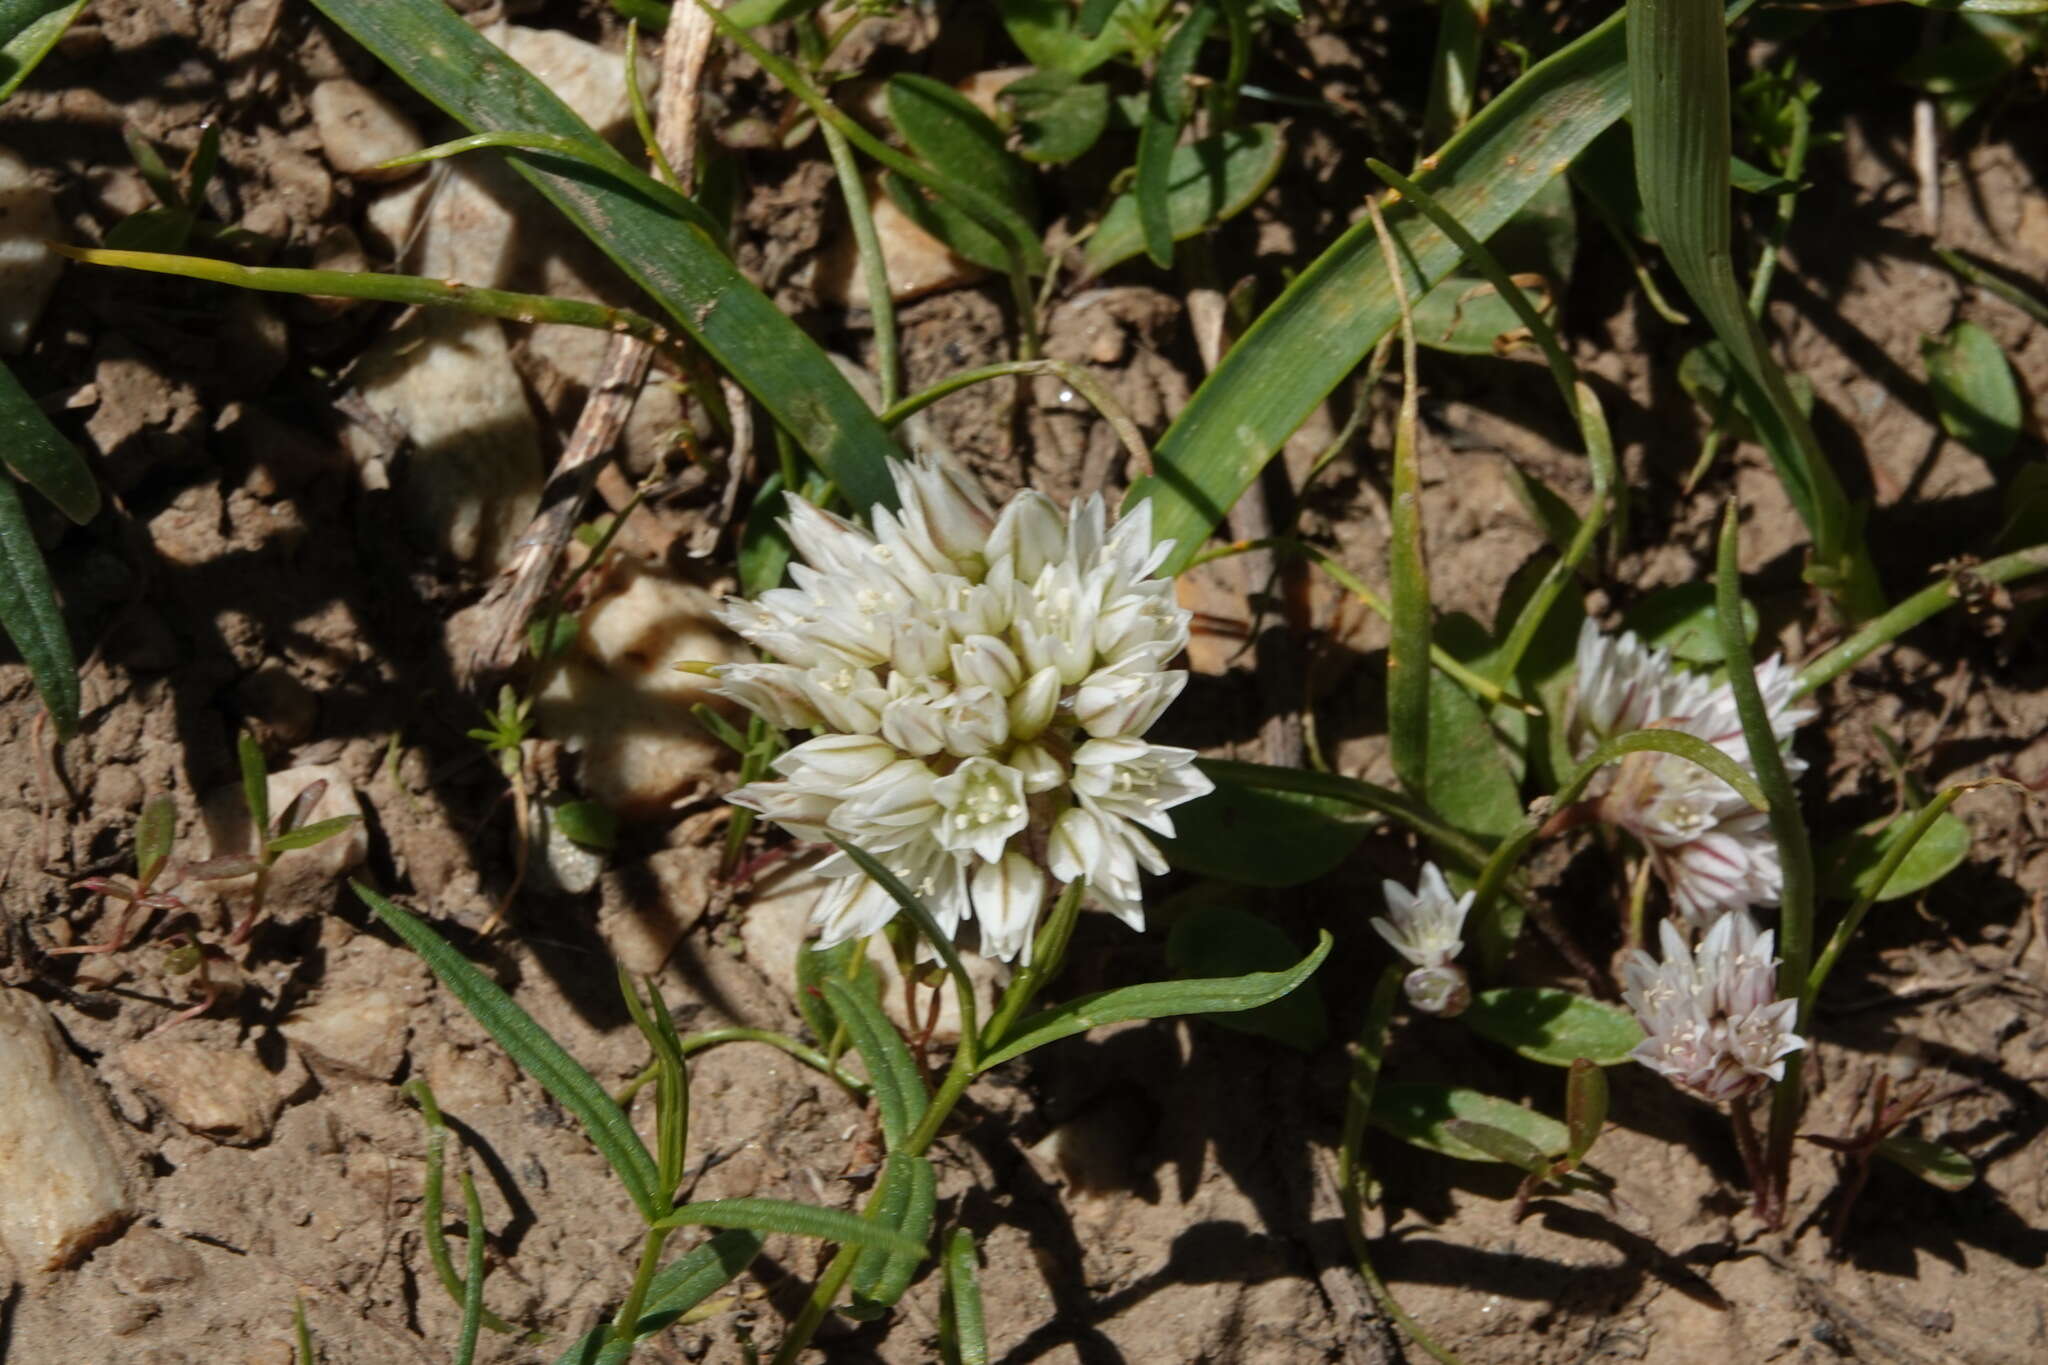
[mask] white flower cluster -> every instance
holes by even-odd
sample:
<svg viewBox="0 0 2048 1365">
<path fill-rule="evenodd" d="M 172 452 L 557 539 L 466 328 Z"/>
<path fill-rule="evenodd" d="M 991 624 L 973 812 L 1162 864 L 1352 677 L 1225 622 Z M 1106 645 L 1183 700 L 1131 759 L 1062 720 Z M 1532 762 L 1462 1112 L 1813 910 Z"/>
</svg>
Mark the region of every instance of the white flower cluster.
<svg viewBox="0 0 2048 1365">
<path fill-rule="evenodd" d="M 1717 919 L 1695 951 L 1670 919 L 1660 924 L 1662 962 L 1638 948 L 1622 966 L 1623 995 L 1647 1034 L 1631 1055 L 1685 1089 L 1714 1103 L 1740 1098 L 1783 1076 L 1784 1058 L 1805 1045 L 1795 1032 L 1797 1001 L 1777 998 L 1772 933 L 1760 931 L 1747 912 L 1739 909 Z"/>
<path fill-rule="evenodd" d="M 1695 928 L 1705 928 L 1730 911 L 1778 903 L 1783 878 L 1767 819 L 1725 783 L 1697 765 L 1675 755 L 1645 751 L 1625 758 L 1598 806 L 1602 818 L 1625 829 L 1645 846 L 1679 913 Z M 1612 735 L 1653 726 L 1678 730 L 1705 740 L 1754 771 L 1731 688 L 1674 665 L 1668 650 L 1649 650 L 1631 633 L 1607 638 L 1588 621 L 1578 639 L 1574 736 L 1581 756 Z M 1806 766 L 1788 747 L 1793 731 L 1817 713 L 1794 703 L 1798 675 L 1775 654 L 1754 672 L 1789 777 L 1796 779 Z"/>
<path fill-rule="evenodd" d="M 1411 1004 L 1424 1013 L 1448 1016 L 1461 1013 L 1470 1002 L 1469 984 L 1462 969 L 1452 964 L 1465 945 L 1460 934 L 1476 893 L 1470 890 L 1461 897 L 1454 896 L 1442 872 L 1433 863 L 1425 865 L 1414 893 L 1391 879 L 1381 883 L 1388 916 L 1372 918 L 1371 925 L 1413 968 L 1402 984 Z"/>
<path fill-rule="evenodd" d="M 1171 837 L 1170 808 L 1212 790 L 1189 750 L 1150 744 L 1141 738 L 1184 687 L 1187 673 L 1165 667 L 1187 645 L 1189 613 L 1175 603 L 1171 580 L 1154 576 L 1171 546 L 1153 546 L 1149 503 L 1110 527 L 1101 495 L 1089 494 L 1067 515 L 1045 496 L 1026 490 L 997 513 L 963 470 L 934 457 L 892 467 L 901 509 L 874 511 L 872 533 L 792 496 L 784 525 L 802 562 L 791 567 L 792 586 L 726 602 L 720 619 L 776 662 L 722 666 L 717 689 L 782 728 L 818 732 L 775 761 L 776 780 L 751 783 L 729 798 L 813 842 L 835 837 L 872 854 L 924 899 L 948 935 L 976 919 L 983 953 L 1006 961 L 1028 953 L 1048 882 L 1086 878 L 1090 897 L 1136 928 L 1143 924 L 1139 870 L 1163 871 L 1166 863 L 1139 828 Z M 824 947 L 877 931 L 897 912 L 895 901 L 839 852 L 815 869 L 836 881 L 815 912 Z"/>
</svg>

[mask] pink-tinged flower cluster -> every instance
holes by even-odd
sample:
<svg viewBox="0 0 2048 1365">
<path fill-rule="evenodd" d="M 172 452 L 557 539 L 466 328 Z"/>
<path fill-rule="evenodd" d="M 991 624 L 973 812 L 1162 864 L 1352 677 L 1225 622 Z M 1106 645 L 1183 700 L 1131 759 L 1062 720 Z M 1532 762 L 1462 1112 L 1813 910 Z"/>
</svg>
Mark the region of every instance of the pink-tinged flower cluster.
<svg viewBox="0 0 2048 1365">
<path fill-rule="evenodd" d="M 1171 808 L 1212 790 L 1190 750 L 1152 744 L 1141 738 L 1186 685 L 1186 672 L 1166 667 L 1187 645 L 1189 613 L 1175 603 L 1171 580 L 1155 575 L 1171 546 L 1153 546 L 1149 503 L 1112 525 L 1099 493 L 1080 499 L 1069 514 L 1037 492 L 1023 491 L 998 513 L 962 469 L 930 456 L 892 468 L 901 508 L 874 512 L 872 533 L 792 496 L 784 525 L 802 562 L 791 567 L 793 586 L 726 603 L 720 619 L 775 661 L 721 667 L 718 690 L 782 728 L 815 732 L 774 762 L 775 779 L 748 784 L 729 798 L 811 842 L 837 838 L 871 853 L 925 900 L 948 935 L 975 920 L 983 953 L 1006 960 L 1027 956 L 1049 883 L 1086 879 L 1089 897 L 1137 928 L 1143 923 L 1140 871 L 1163 872 L 1166 863 L 1143 831 L 1172 836 Z M 815 911 L 825 947 L 877 931 L 898 911 L 893 898 L 838 852 L 815 869 L 836 882 Z"/>
<path fill-rule="evenodd" d="M 1741 1098 L 1784 1076 L 1784 1059 L 1805 1045 L 1795 1031 L 1797 1001 L 1777 998 L 1773 934 L 1759 929 L 1746 911 L 1735 910 L 1718 919 L 1696 948 L 1689 948 L 1679 928 L 1669 919 L 1660 924 L 1662 962 L 1637 949 L 1622 966 L 1623 995 L 1647 1034 L 1631 1055 L 1683 1088 L 1713 1103 Z"/>
<path fill-rule="evenodd" d="M 1724 782 L 1688 760 L 1670 754 L 1645 752 L 1629 755 L 1599 801 L 1600 817 L 1626 830 L 1645 847 L 1678 912 L 1692 926 L 1701 930 L 1732 911 L 1778 903 L 1783 876 L 1767 820 Z M 1573 737 L 1582 757 L 1604 738 L 1649 727 L 1672 728 L 1707 741 L 1753 772 L 1754 768 L 1730 687 L 1675 665 L 1667 650 L 1649 650 L 1632 633 L 1608 638 L 1587 622 L 1578 638 Z M 1797 674 L 1776 655 L 1757 667 L 1755 674 L 1788 775 L 1796 779 L 1806 766 L 1788 747 L 1794 730 L 1817 713 L 1796 704 Z"/>
</svg>

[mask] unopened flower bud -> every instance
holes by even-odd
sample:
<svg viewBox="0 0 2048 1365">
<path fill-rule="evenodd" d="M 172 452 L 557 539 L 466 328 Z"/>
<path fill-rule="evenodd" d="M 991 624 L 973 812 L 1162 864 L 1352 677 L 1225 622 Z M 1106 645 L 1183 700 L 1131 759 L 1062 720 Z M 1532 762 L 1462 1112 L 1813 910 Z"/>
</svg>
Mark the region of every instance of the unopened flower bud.
<svg viewBox="0 0 2048 1365">
<path fill-rule="evenodd" d="M 1467 975 L 1461 967 L 1451 965 L 1417 968 L 1406 975 L 1403 981 L 1404 992 L 1411 1005 L 1419 1012 L 1440 1017 L 1454 1017 L 1464 1012 L 1471 1002 L 1471 992 Z"/>
</svg>

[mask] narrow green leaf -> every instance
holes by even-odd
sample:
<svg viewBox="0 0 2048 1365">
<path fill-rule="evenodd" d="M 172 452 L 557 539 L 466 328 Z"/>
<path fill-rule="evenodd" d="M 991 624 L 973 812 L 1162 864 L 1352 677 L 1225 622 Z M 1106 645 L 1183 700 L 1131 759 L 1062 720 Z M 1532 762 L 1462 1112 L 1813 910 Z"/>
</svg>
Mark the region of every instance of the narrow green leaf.
<svg viewBox="0 0 2048 1365">
<path fill-rule="evenodd" d="M 1499 988 L 1478 992 L 1460 1019 L 1485 1038 L 1508 1047 L 1530 1060 L 1568 1068 L 1581 1058 L 1605 1067 L 1628 1060 L 1631 1050 L 1643 1041 L 1643 1030 L 1629 1011 L 1564 990 L 1548 988 Z"/>
<path fill-rule="evenodd" d="M 1945 1144 L 1901 1133 L 1895 1133 L 1883 1139 L 1876 1148 L 1876 1154 L 1906 1169 L 1928 1183 L 1949 1192 L 1961 1192 L 1976 1182 L 1977 1174 L 1974 1163 L 1969 1156 Z"/>
<path fill-rule="evenodd" d="M 52 584 L 13 480 L 0 477 L 0 623 L 26 662 L 60 739 L 75 734 L 79 721 L 80 691 L 72 648 Z"/>
<path fill-rule="evenodd" d="M 459 1176 L 465 1207 L 466 1275 L 455 1365 L 472 1365 L 485 1311 L 483 1304 L 486 1232 L 480 1200 L 472 1177 L 465 1171 Z"/>
<path fill-rule="evenodd" d="M 1010 1036 L 996 1041 L 997 1046 L 980 1060 L 978 1070 L 986 1070 L 1043 1045 L 1110 1023 L 1182 1015 L 1242 1011 L 1279 999 L 1307 980 L 1322 963 L 1333 941 L 1324 930 L 1315 949 L 1286 972 L 1252 973 L 1233 978 L 1157 982 L 1099 992 L 1061 1004 L 1020 1022 Z"/>
<path fill-rule="evenodd" d="M 358 896 L 386 926 L 403 939 L 522 1069 L 577 1118 L 594 1145 L 616 1171 L 636 1207 L 650 1223 L 666 1211 L 666 1202 L 658 1189 L 660 1172 L 624 1113 L 600 1084 L 512 999 L 421 920 L 358 882 L 351 883 Z"/>
<path fill-rule="evenodd" d="M 1285 146 L 1279 127 L 1268 122 L 1231 129 L 1172 149 L 1167 175 L 1166 208 L 1172 240 L 1181 241 L 1240 213 L 1264 194 L 1284 160 Z M 1136 194 L 1127 192 L 1114 199 L 1086 245 L 1083 278 L 1094 277 L 1147 249 Z"/>
<path fill-rule="evenodd" d="M 847 1211 L 777 1199 L 750 1197 L 688 1203 L 655 1220 L 658 1227 L 706 1226 L 743 1229 L 764 1233 L 811 1237 L 845 1245 L 882 1248 L 895 1253 L 922 1257 L 926 1249 L 897 1230 Z"/>
<path fill-rule="evenodd" d="M 555 1365 L 626 1365 L 638 1342 L 664 1329 L 737 1277 L 761 1251 L 764 1238 L 750 1230 L 734 1229 L 722 1231 L 660 1271 L 651 1279 L 643 1311 L 631 1340 L 613 1339 L 609 1326 L 601 1325 L 589 1331 L 558 1358 Z"/>
<path fill-rule="evenodd" d="M 1605 1073 L 1598 1064 L 1586 1057 L 1572 1061 L 1567 1082 L 1566 1123 L 1570 1138 L 1567 1157 L 1574 1166 L 1582 1161 L 1604 1128 L 1608 1111 L 1609 1089 Z"/>
<path fill-rule="evenodd" d="M 259 843 L 267 836 L 271 826 L 266 763 L 259 743 L 246 731 L 242 731 L 237 740 L 238 766 L 245 806 Z"/>
<path fill-rule="evenodd" d="M 891 77 L 886 88 L 890 117 L 912 151 L 945 177 L 979 186 L 1000 198 L 1011 211 L 1028 223 L 1037 223 L 1039 212 L 1033 171 L 1008 150 L 1002 130 L 972 102 L 950 86 L 924 76 L 905 73 Z"/>
<path fill-rule="evenodd" d="M 1398 319 L 1395 293 L 1369 221 L 1348 230 L 1293 282 L 1224 358 L 1165 434 L 1155 452 L 1155 474 L 1136 483 L 1126 503 L 1153 498 L 1155 537 L 1176 545 L 1166 570 L 1175 573 L 1200 551 L 1209 532 L 1287 438 L 1355 367 Z M 1628 108 L 1623 16 L 1618 13 L 1534 67 L 1489 103 L 1440 151 L 1432 168 L 1416 178 L 1444 209 L 1483 242 Z M 1385 215 L 1408 275 L 1409 296 L 1416 297 L 1458 265 L 1461 254 L 1452 241 L 1412 206 L 1395 203 Z"/>
<path fill-rule="evenodd" d="M 135 844 L 137 881 L 143 886 L 149 885 L 167 861 L 171 853 L 175 834 L 175 804 L 169 796 L 160 795 L 146 802 L 136 825 Z"/>
<path fill-rule="evenodd" d="M 9 471 L 47 498 L 74 523 L 83 524 L 97 515 L 101 505 L 101 492 L 82 456 L 58 431 L 5 364 L 0 364 L 0 456 Z"/>
<path fill-rule="evenodd" d="M 360 815 L 348 814 L 330 818 L 295 828 L 266 841 L 264 846 L 267 853 L 276 854 L 313 847 L 344 832 L 362 819 Z"/>
<path fill-rule="evenodd" d="M 1423 1083 L 1381 1083 L 1375 1091 L 1371 1115 L 1372 1124 L 1415 1146 L 1461 1160 L 1486 1161 L 1499 1159 L 1459 1138 L 1445 1126 L 1453 1120 L 1477 1123 L 1515 1135 L 1546 1156 L 1559 1156 L 1568 1149 L 1569 1137 L 1562 1123 L 1506 1100 L 1465 1088 Z"/>
<path fill-rule="evenodd" d="M 662 206 L 578 167 L 559 166 L 531 153 L 512 152 L 507 160 L 673 315 L 677 322 L 773 416 L 831 476 L 855 507 L 895 504 L 885 462 L 896 449 L 867 406 L 824 352 L 743 275 L 712 236 L 676 221 Z M 594 152 L 606 145 L 540 81 L 468 27 L 451 9 L 439 4 L 393 4 L 375 0 L 315 0 L 318 8 L 429 100 L 473 131 L 541 131 L 586 140 Z"/>
<path fill-rule="evenodd" d="M 1983 328 L 1967 321 L 1959 323 L 1943 338 L 1923 339 L 1922 352 L 1939 420 L 1948 434 L 1985 458 L 1997 460 L 2010 455 L 2020 436 L 2024 415 L 2023 402 L 2010 365 L 1999 343 Z"/>
<path fill-rule="evenodd" d="M 1146 252 L 1157 266 L 1165 268 L 1172 264 L 1174 239 L 1168 203 L 1172 176 L 1172 154 L 1192 104 L 1188 86 L 1204 40 L 1218 17 L 1215 8 L 1198 2 L 1170 36 L 1162 52 L 1152 78 L 1137 150 L 1135 193 Z"/>
<path fill-rule="evenodd" d="M 1246 784 L 1226 776 L 1215 780 L 1215 791 L 1174 810 L 1175 838 L 1160 841 L 1161 849 L 1175 866 L 1200 875 L 1247 886 L 1284 887 L 1313 882 L 1336 868 L 1379 821 L 1356 805 L 1330 796 L 1274 790 Z"/>
<path fill-rule="evenodd" d="M 50 51 L 85 7 L 85 0 L 4 0 L 0 5 L 0 101 L 11 95 Z"/>
<path fill-rule="evenodd" d="M 1627 40 L 1637 175 L 1645 215 L 1681 281 L 1737 364 L 1736 378 L 1776 472 L 1813 539 L 1812 581 L 1839 596 L 1852 615 L 1866 617 L 1882 609 L 1882 597 L 1855 515 L 1811 427 L 1767 346 L 1734 274 L 1731 252 L 1730 97 L 1724 11 L 1719 0 L 1628 0 Z"/>
<path fill-rule="evenodd" d="M 899 1301 L 925 1258 L 936 1211 L 936 1173 L 931 1161 L 924 1157 L 892 1152 L 885 1163 L 883 1199 L 868 1221 L 885 1225 L 914 1250 L 871 1245 L 860 1250 L 849 1279 L 851 1302 L 840 1309 L 845 1315 L 864 1322 L 878 1319 Z"/>
<path fill-rule="evenodd" d="M 929 1098 L 922 1075 L 900 1034 L 888 1020 L 869 989 L 858 989 L 836 976 L 823 979 L 821 989 L 867 1067 L 886 1146 L 893 1151 L 909 1137 L 923 1117 Z"/>
<path fill-rule="evenodd" d="M 944 1282 L 941 1309 L 940 1339 L 946 1365 L 987 1365 L 989 1358 L 984 1310 L 978 1278 L 976 1247 L 972 1233 L 965 1227 L 955 1227 L 947 1241 L 943 1261 Z"/>
<path fill-rule="evenodd" d="M 1265 918 L 1227 904 L 1201 904 L 1175 919 L 1166 943 L 1167 959 L 1178 976 L 1215 978 L 1241 970 L 1283 971 L 1298 959 L 1299 950 L 1288 934 Z M 1310 980 L 1279 1000 L 1241 1012 L 1215 1015 L 1213 1022 L 1225 1028 L 1272 1039 L 1305 1052 L 1313 1052 L 1328 1039 L 1327 1011 L 1317 983 Z"/>
<path fill-rule="evenodd" d="M 1482 31 L 1486 25 L 1492 0 L 1444 0 L 1438 22 L 1437 48 L 1431 69 L 1431 82 L 1424 113 L 1422 145 L 1425 150 L 1438 146 L 1469 119 L 1473 106 Z"/>
<path fill-rule="evenodd" d="M 1950 873 L 1967 858 L 1972 840 L 1970 828 L 1959 816 L 1943 811 L 1915 838 L 1918 823 L 1910 813 L 1901 813 L 1874 832 L 1855 832 L 1835 842 L 1820 854 L 1825 894 L 1838 899 L 1852 900 L 1868 896 L 1873 902 L 1893 901 L 1919 893 Z M 1913 842 L 1880 887 L 1878 879 L 1886 862 L 1901 842 L 1909 839 Z"/>
</svg>

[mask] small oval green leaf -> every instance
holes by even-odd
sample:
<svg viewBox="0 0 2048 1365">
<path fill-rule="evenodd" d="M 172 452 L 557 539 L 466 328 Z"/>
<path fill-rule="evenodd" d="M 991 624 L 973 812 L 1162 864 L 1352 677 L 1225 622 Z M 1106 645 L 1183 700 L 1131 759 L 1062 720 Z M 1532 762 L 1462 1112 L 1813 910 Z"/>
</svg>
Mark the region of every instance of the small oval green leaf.
<svg viewBox="0 0 2048 1365">
<path fill-rule="evenodd" d="M 1448 1126 L 1453 1120 L 1482 1124 L 1514 1135 L 1547 1157 L 1556 1157 L 1568 1150 L 1569 1138 L 1564 1124 L 1515 1103 L 1466 1088 L 1424 1083 L 1380 1084 L 1374 1095 L 1372 1123 L 1412 1145 L 1453 1158 L 1472 1161 L 1495 1161 L 1499 1158 L 1459 1138 Z"/>
<path fill-rule="evenodd" d="M 1066 71 L 1042 70 L 1005 85 L 998 95 L 1012 110 L 1022 156 L 1031 161 L 1046 164 L 1066 163 L 1084 154 L 1096 143 L 1108 124 L 1111 96 L 1107 85 L 1084 81 Z"/>
<path fill-rule="evenodd" d="M 1950 811 L 1938 817 L 1880 889 L 1875 880 L 1886 857 L 1909 830 L 1910 816 L 1903 813 L 1875 832 L 1856 832 L 1832 844 L 1822 855 L 1822 864 L 1827 870 L 1824 883 L 1829 894 L 1845 901 L 1868 896 L 1875 901 L 1896 900 L 1922 891 L 1953 871 L 1968 855 L 1972 837 L 1967 823 Z"/>
<path fill-rule="evenodd" d="M 1643 1040 L 1643 1031 L 1629 1011 L 1560 989 L 1511 987 L 1480 991 L 1461 1018 L 1484 1037 L 1508 1047 L 1530 1060 L 1568 1067 L 1581 1057 L 1603 1067 L 1627 1060 L 1631 1050 Z"/>
<path fill-rule="evenodd" d="M 1938 417 L 1946 433 L 1987 459 L 1998 460 L 2010 455 L 2019 438 L 2024 416 L 2022 400 L 2009 362 L 1998 342 L 1987 330 L 1971 322 L 1961 322 L 1944 337 L 1923 339 L 1922 352 Z"/>
</svg>

